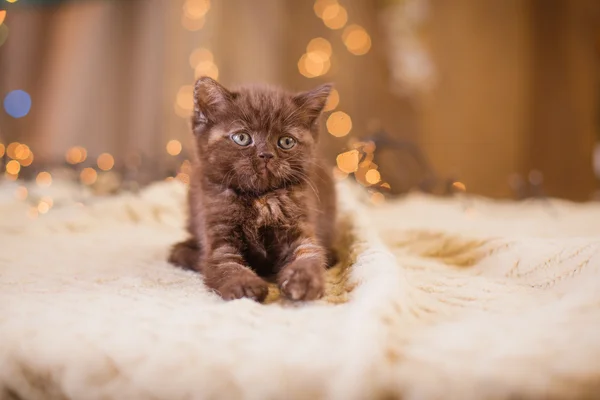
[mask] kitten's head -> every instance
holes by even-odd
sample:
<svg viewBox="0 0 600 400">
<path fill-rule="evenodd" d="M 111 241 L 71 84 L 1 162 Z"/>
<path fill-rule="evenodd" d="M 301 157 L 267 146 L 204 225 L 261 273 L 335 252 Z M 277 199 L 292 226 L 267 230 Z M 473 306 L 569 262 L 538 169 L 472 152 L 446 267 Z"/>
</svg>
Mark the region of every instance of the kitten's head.
<svg viewBox="0 0 600 400">
<path fill-rule="evenodd" d="M 211 78 L 203 77 L 196 82 L 194 94 L 194 113 L 191 124 L 196 138 L 197 156 L 203 167 L 203 173 L 212 181 L 243 192 L 261 193 L 308 180 L 310 166 L 315 162 L 315 147 L 318 135 L 318 120 L 331 89 L 331 85 L 323 85 L 311 91 L 293 94 L 269 87 L 243 87 L 234 91 L 228 90 Z"/>
</svg>

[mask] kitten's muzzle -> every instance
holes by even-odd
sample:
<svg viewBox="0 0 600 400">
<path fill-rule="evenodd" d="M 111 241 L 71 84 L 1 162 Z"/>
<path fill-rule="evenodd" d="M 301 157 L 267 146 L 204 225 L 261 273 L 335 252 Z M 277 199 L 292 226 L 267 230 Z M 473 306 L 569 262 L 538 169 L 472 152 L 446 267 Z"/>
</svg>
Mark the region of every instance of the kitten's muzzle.
<svg viewBox="0 0 600 400">
<path fill-rule="evenodd" d="M 267 162 L 271 159 L 274 158 L 274 154 L 271 152 L 260 152 L 258 156 L 266 162 Z"/>
</svg>

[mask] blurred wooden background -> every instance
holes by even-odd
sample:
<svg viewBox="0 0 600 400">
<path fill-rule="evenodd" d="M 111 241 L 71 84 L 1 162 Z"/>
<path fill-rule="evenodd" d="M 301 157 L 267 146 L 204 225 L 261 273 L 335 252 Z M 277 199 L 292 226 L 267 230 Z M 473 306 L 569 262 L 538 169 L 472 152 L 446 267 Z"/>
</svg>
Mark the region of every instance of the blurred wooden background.
<svg viewBox="0 0 600 400">
<path fill-rule="evenodd" d="M 86 146 L 91 157 L 109 151 L 119 163 L 134 154 L 143 153 L 149 175 L 174 167 L 175 160 L 165 153 L 165 142 L 175 139 L 189 145 L 188 121 L 176 102 L 195 78 L 189 55 L 200 46 L 211 49 L 220 82 L 229 85 L 259 81 L 301 90 L 332 80 L 341 96 L 338 107 L 352 117 L 352 132 L 342 139 L 324 134 L 323 147 L 333 163 L 337 154 L 351 147 L 349 140 L 368 137 L 381 128 L 396 138 L 416 142 L 439 174 L 462 181 L 470 192 L 496 197 L 512 197 L 509 181 L 517 173 L 525 179 L 533 172 L 542 177 L 547 195 L 586 201 L 599 186 L 592 169 L 593 147 L 600 139 L 600 2 L 595 0 L 397 0 L 339 0 L 348 13 L 348 24 L 359 24 L 370 34 L 372 46 L 366 55 L 357 56 L 345 50 L 340 31 L 328 28 L 315 14 L 313 1 L 277 0 L 234 0 L 212 1 L 199 29 L 182 20 L 182 8 L 186 0 L 132 0 L 124 1 L 75 1 L 37 7 L 9 7 L 5 23 L 10 29 L 9 39 L 0 48 L 0 96 L 19 88 L 30 93 L 34 104 L 28 116 L 19 120 L 0 112 L 0 142 L 19 141 L 31 145 L 39 162 L 64 159 L 65 150 L 74 145 Z M 430 81 L 402 89 L 412 81 L 398 81 L 394 42 L 405 33 L 394 16 L 399 11 L 417 15 L 413 43 L 418 43 L 432 67 Z M 330 71 L 311 80 L 298 73 L 298 62 L 309 41 L 317 36 L 329 40 L 333 48 Z M 408 189 L 416 173 L 403 167 L 396 152 L 378 148 L 375 159 L 382 177 L 396 193 Z M 415 76 L 429 64 L 419 64 L 411 70 Z"/>
</svg>

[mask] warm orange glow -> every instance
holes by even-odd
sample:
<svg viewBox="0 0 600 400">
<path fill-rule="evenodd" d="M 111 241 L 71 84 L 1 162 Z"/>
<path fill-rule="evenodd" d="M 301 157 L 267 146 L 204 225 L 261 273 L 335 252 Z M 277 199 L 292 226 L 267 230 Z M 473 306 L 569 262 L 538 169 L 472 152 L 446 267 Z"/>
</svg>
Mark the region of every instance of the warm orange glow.
<svg viewBox="0 0 600 400">
<path fill-rule="evenodd" d="M 40 200 L 40 202 L 43 202 L 49 205 L 50 209 L 54 205 L 53 200 L 52 198 L 47 196 L 43 196 Z"/>
<path fill-rule="evenodd" d="M 21 165 L 21 166 L 26 167 L 30 166 L 33 162 L 34 158 L 34 156 L 33 152 L 30 151 L 28 157 L 20 161 Z"/>
<path fill-rule="evenodd" d="M 210 8 L 210 0 L 187 0 L 183 6 L 183 10 L 185 15 L 192 19 L 198 19 L 203 18 Z"/>
<path fill-rule="evenodd" d="M 298 63 L 298 68 L 300 73 L 306 77 L 311 78 L 323 75 L 329 71 L 331 64 L 329 58 L 322 58 L 322 53 L 310 52 L 302 55 Z"/>
<path fill-rule="evenodd" d="M 336 158 L 336 162 L 339 169 L 343 172 L 347 173 L 351 173 L 357 171 L 358 167 L 359 159 L 359 152 L 356 150 L 352 150 L 339 154 Z"/>
<path fill-rule="evenodd" d="M 8 145 L 6 149 L 6 153 L 10 158 L 14 159 L 18 158 L 16 156 L 16 152 L 19 146 L 21 146 L 21 144 L 17 142 L 13 142 Z"/>
<path fill-rule="evenodd" d="M 368 183 L 372 185 L 377 183 L 380 182 L 381 178 L 379 171 L 375 169 L 371 169 L 367 171 L 365 175 L 365 179 Z"/>
<path fill-rule="evenodd" d="M 339 102 L 339 92 L 335 89 L 333 89 L 330 94 L 328 98 L 327 102 L 325 106 L 324 111 L 331 111 L 335 109 L 338 106 Z"/>
<path fill-rule="evenodd" d="M 173 156 L 175 156 L 181 153 L 182 149 L 182 145 L 180 141 L 176 140 L 171 140 L 166 144 L 166 149 L 167 153 Z"/>
<path fill-rule="evenodd" d="M 27 159 L 31 153 L 31 152 L 28 146 L 23 144 L 20 144 L 15 147 L 14 152 L 14 159 L 21 160 Z"/>
<path fill-rule="evenodd" d="M 189 160 L 184 160 L 181 165 L 180 170 L 180 172 L 187 173 L 185 174 L 190 174 L 192 169 L 191 164 Z"/>
<path fill-rule="evenodd" d="M 74 146 L 76 147 L 71 147 L 67 152 L 65 156 L 65 160 L 70 164 L 77 164 L 82 162 L 86 160 L 87 156 L 87 152 L 86 149 L 80 146 Z"/>
<path fill-rule="evenodd" d="M 43 171 L 38 174 L 36 178 L 36 182 L 39 186 L 43 187 L 47 187 L 51 185 L 52 183 L 52 177 L 50 173 L 48 172 Z"/>
<path fill-rule="evenodd" d="M 372 194 L 370 199 L 373 204 L 377 205 L 382 203 L 385 202 L 385 197 L 382 193 L 378 192 L 376 192 Z"/>
<path fill-rule="evenodd" d="M 355 55 L 364 55 L 370 50 L 371 46 L 371 39 L 369 35 L 364 28 L 358 25 L 350 25 L 344 29 L 342 36 L 343 41 L 345 45 L 349 52 Z"/>
<path fill-rule="evenodd" d="M 213 63 L 214 59 L 213 53 L 209 50 L 205 48 L 195 48 L 190 55 L 189 60 L 190 66 L 195 69 L 200 63 L 204 62 L 208 62 Z"/>
<path fill-rule="evenodd" d="M 318 37 L 311 40 L 307 46 L 307 53 L 315 53 L 323 60 L 327 59 L 331 56 L 332 52 L 332 47 L 329 41 L 320 37 Z"/>
<path fill-rule="evenodd" d="M 16 191 L 15 195 L 17 199 L 22 200 L 26 200 L 28 196 L 28 192 L 27 188 L 23 186 L 19 186 L 16 190 Z"/>
<path fill-rule="evenodd" d="M 380 185 L 382 188 L 391 189 L 391 188 L 390 184 L 385 182 L 386 183 L 383 183 Z"/>
<path fill-rule="evenodd" d="M 339 137 L 345 136 L 349 133 L 352 128 L 352 122 L 350 116 L 345 113 L 341 111 L 337 111 L 332 113 L 327 120 L 326 125 L 329 133 L 334 136 Z"/>
<path fill-rule="evenodd" d="M 462 191 L 466 191 L 466 186 L 464 183 L 457 181 L 455 182 L 453 182 L 452 186 L 455 190 Z"/>
<path fill-rule="evenodd" d="M 10 160 L 6 165 L 6 172 L 13 175 L 17 175 L 20 172 L 21 166 L 19 162 L 15 160 Z"/>
<path fill-rule="evenodd" d="M 331 29 L 340 29 L 344 27 L 347 22 L 347 18 L 348 18 L 346 9 L 342 6 L 336 3 L 331 4 L 324 8 L 321 18 L 326 26 Z"/>
<path fill-rule="evenodd" d="M 0 24 L 2 24 L 3 23 L 6 16 L 6 10 L 0 10 Z"/>
<path fill-rule="evenodd" d="M 204 27 L 205 23 L 205 18 L 203 17 L 197 19 L 193 18 L 192 18 L 186 14 L 183 14 L 181 19 L 181 23 L 182 25 L 186 30 L 194 32 L 200 30 Z"/>
<path fill-rule="evenodd" d="M 107 171 L 113 168 L 114 164 L 114 159 L 112 155 L 108 153 L 102 153 L 102 154 L 98 156 L 97 161 L 98 168 L 104 171 Z"/>
<path fill-rule="evenodd" d="M 195 78 L 198 78 L 202 76 L 206 76 L 210 77 L 215 80 L 218 80 L 219 74 L 219 69 L 213 61 L 207 61 L 209 60 L 198 63 L 195 69 Z"/>
<path fill-rule="evenodd" d="M 315 13 L 320 19 L 321 17 L 322 19 L 324 10 L 330 5 L 335 4 L 337 4 L 337 0 L 317 0 L 314 5 L 313 8 L 315 12 Z"/>
<path fill-rule="evenodd" d="M 9 3 L 14 3 L 19 0 L 5 0 Z"/>
<path fill-rule="evenodd" d="M 37 209 L 40 214 L 44 214 L 48 212 L 50 208 L 50 207 L 47 203 L 43 202 L 40 202 L 38 205 Z"/>
<path fill-rule="evenodd" d="M 176 177 L 174 178 L 184 183 L 185 184 L 189 184 L 189 175 L 185 173 L 178 173 Z"/>
<path fill-rule="evenodd" d="M 193 108 L 193 94 L 194 88 L 190 85 L 185 85 L 180 88 L 177 94 L 176 99 L 176 104 L 182 109 L 190 112 Z"/>
<path fill-rule="evenodd" d="M 91 185 L 95 183 L 97 179 L 97 173 L 95 169 L 91 168 L 88 167 L 83 169 L 80 174 L 80 179 L 83 184 L 87 185 Z"/>
<path fill-rule="evenodd" d="M 0 158 L 4 156 L 5 152 L 6 149 L 4 144 L 0 143 Z"/>
</svg>

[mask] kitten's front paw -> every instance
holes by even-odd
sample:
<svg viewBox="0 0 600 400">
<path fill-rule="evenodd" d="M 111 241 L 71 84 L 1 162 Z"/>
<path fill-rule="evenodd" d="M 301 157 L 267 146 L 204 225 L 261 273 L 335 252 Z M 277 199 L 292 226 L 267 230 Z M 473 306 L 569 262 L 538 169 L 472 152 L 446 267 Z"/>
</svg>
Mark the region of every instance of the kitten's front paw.
<svg viewBox="0 0 600 400">
<path fill-rule="evenodd" d="M 246 297 L 261 302 L 265 299 L 268 293 L 268 286 L 266 282 L 257 276 L 251 273 L 242 273 L 230 277 L 223 285 L 216 289 L 224 300 L 232 300 Z"/>
<path fill-rule="evenodd" d="M 283 294 L 292 300 L 315 300 L 323 296 L 325 287 L 325 269 L 317 259 L 306 258 L 294 261 L 283 268 L 278 278 L 279 286 Z"/>
</svg>

